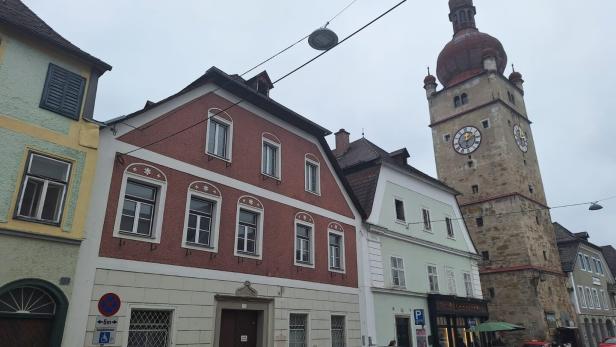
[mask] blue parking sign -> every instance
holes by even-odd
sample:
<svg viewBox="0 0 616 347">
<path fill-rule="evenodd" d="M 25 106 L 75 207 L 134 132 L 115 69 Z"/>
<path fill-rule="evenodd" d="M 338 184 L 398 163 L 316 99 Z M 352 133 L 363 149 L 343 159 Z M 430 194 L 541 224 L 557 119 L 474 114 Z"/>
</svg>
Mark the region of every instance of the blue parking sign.
<svg viewBox="0 0 616 347">
<path fill-rule="evenodd" d="M 415 309 L 414 311 L 414 315 L 415 325 L 425 325 L 425 321 L 424 310 L 422 309 Z"/>
</svg>

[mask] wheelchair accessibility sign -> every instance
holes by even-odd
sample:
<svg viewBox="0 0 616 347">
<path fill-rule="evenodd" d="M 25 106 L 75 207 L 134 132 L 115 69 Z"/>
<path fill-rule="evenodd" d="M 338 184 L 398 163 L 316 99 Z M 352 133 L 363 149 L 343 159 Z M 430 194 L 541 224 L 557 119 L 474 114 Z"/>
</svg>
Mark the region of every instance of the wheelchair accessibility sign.
<svg viewBox="0 0 616 347">
<path fill-rule="evenodd" d="M 92 344 L 102 346 L 106 345 L 115 344 L 115 339 L 116 331 L 108 330 L 106 331 L 95 331 L 94 334 Z"/>
</svg>

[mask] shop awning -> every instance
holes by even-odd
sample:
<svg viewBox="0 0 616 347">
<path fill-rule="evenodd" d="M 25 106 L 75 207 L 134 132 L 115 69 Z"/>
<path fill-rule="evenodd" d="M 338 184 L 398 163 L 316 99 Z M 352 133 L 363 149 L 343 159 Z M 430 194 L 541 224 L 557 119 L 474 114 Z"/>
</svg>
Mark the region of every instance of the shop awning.
<svg viewBox="0 0 616 347">
<path fill-rule="evenodd" d="M 485 332 L 508 331 L 512 331 L 523 330 L 526 328 L 524 327 L 505 322 L 491 321 L 487 321 L 469 329 L 474 332 Z"/>
</svg>

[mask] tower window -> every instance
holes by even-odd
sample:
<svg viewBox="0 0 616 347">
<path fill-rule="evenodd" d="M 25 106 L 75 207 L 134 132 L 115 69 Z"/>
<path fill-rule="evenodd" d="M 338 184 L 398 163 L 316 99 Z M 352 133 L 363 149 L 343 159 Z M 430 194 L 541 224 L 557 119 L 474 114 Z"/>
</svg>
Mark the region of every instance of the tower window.
<svg viewBox="0 0 616 347">
<path fill-rule="evenodd" d="M 515 98 L 514 94 L 509 91 L 507 91 L 508 97 L 509 102 L 510 102 L 515 105 L 516 101 L 515 103 Z"/>
<path fill-rule="evenodd" d="M 490 123 L 489 119 L 486 119 L 482 121 L 482 124 L 483 128 L 488 129 L 486 128 L 490 128 Z"/>
<path fill-rule="evenodd" d="M 462 105 L 460 96 L 455 96 L 454 99 L 454 107 L 456 108 L 461 106 Z"/>
<path fill-rule="evenodd" d="M 480 217 L 476 218 L 476 223 L 478 227 L 482 227 L 484 226 L 484 222 L 483 217 Z"/>
<path fill-rule="evenodd" d="M 490 260 L 490 256 L 488 251 L 482 251 L 482 258 L 484 261 L 488 261 Z"/>
<path fill-rule="evenodd" d="M 443 138 L 444 142 L 448 143 L 450 141 L 451 137 L 451 135 L 450 134 L 446 134 L 442 136 L 444 137 Z"/>
<path fill-rule="evenodd" d="M 548 261 L 546 260 L 548 260 L 547 253 L 544 249 L 543 254 L 544 260 Z"/>
<path fill-rule="evenodd" d="M 468 104 L 468 95 L 465 93 L 464 92 L 461 96 L 461 101 L 462 105 Z"/>
<path fill-rule="evenodd" d="M 491 287 L 488 289 L 490 298 L 494 298 L 495 296 L 495 288 Z"/>
<path fill-rule="evenodd" d="M 477 194 L 479 193 L 479 189 L 478 185 L 472 185 L 472 192 L 473 194 Z"/>
<path fill-rule="evenodd" d="M 528 185 L 529 191 L 531 194 L 534 193 L 534 189 L 533 185 L 529 185 L 529 187 Z"/>
</svg>

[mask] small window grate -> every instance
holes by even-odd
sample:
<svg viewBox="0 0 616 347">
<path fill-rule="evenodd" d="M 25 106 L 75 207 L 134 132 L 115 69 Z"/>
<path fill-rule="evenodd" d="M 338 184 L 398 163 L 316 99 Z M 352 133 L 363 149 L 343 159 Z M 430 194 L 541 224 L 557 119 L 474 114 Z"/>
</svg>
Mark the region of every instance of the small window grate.
<svg viewBox="0 0 616 347">
<path fill-rule="evenodd" d="M 346 347 L 345 334 L 345 316 L 331 316 L 331 323 L 332 345 L 334 347 Z"/>
<path fill-rule="evenodd" d="M 127 347 L 168 347 L 169 341 L 171 318 L 171 311 L 147 310 L 132 310 L 131 315 Z"/>
<path fill-rule="evenodd" d="M 307 314 L 290 314 L 289 325 L 289 347 L 307 347 Z"/>
</svg>

